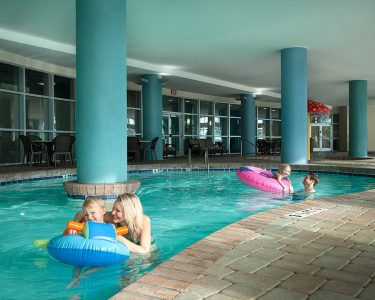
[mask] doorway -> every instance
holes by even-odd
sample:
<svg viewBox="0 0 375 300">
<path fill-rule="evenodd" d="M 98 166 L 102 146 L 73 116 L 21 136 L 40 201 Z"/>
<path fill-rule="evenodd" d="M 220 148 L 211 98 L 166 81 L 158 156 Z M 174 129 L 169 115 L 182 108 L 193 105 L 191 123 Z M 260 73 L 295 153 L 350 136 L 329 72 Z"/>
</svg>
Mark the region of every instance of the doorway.
<svg viewBox="0 0 375 300">
<path fill-rule="evenodd" d="M 181 127 L 182 129 L 182 115 L 180 114 L 165 114 L 164 112 L 163 117 L 162 123 L 163 135 L 163 143 L 166 144 L 173 144 L 176 148 L 176 154 L 179 155 L 183 155 L 183 141 Z"/>
<path fill-rule="evenodd" d="M 311 124 L 310 129 L 311 130 L 310 134 L 313 152 L 333 151 L 332 150 L 332 128 L 330 125 L 324 124 Z"/>
</svg>

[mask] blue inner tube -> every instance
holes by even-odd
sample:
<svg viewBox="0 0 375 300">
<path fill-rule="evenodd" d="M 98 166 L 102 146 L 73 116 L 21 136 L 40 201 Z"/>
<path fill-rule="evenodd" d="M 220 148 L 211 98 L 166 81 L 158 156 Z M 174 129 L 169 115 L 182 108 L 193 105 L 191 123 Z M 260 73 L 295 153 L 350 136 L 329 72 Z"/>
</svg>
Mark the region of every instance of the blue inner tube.
<svg viewBox="0 0 375 300">
<path fill-rule="evenodd" d="M 72 235 L 64 235 L 58 236 L 49 241 L 48 246 L 48 251 L 50 255 L 59 261 L 70 265 L 94 267 L 97 266 L 103 266 L 118 263 L 129 258 L 130 254 L 129 250 L 123 243 L 99 238 L 95 238 L 87 239 L 80 235 L 74 234 Z"/>
</svg>

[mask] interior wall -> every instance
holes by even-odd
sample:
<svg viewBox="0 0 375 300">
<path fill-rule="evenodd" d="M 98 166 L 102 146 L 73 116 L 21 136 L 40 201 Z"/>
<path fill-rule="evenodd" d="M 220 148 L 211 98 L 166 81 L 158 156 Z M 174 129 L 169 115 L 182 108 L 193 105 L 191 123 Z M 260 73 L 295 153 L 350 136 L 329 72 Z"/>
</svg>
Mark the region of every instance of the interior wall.
<svg viewBox="0 0 375 300">
<path fill-rule="evenodd" d="M 375 152 L 375 106 L 368 106 L 368 151 L 371 152 Z"/>
</svg>

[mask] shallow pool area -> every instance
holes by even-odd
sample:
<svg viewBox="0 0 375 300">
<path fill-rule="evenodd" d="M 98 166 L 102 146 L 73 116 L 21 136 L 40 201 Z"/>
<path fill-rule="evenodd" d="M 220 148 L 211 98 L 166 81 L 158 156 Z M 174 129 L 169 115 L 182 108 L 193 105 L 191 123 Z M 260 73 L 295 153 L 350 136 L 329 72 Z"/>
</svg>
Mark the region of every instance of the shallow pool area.
<svg viewBox="0 0 375 300">
<path fill-rule="evenodd" d="M 157 249 L 150 257 L 134 256 L 123 263 L 103 268 L 82 270 L 56 261 L 49 256 L 46 250 L 33 248 L 34 239 L 49 239 L 62 232 L 67 222 L 81 206 L 82 200 L 70 199 L 64 193 L 62 183 L 65 179 L 55 179 L 4 186 L 0 187 L 0 216 L 3 223 L 1 236 L 3 244 L 0 250 L 2 259 L 0 281 L 2 288 L 0 294 L 0 298 L 35 299 L 102 299 L 110 297 L 129 283 L 134 281 L 147 271 L 203 237 L 229 224 L 255 213 L 296 201 L 290 196 L 283 196 L 260 192 L 240 182 L 236 177 L 234 171 L 215 171 L 208 174 L 204 172 L 163 172 L 156 174 L 129 174 L 129 178 L 140 180 L 142 184 L 138 193 L 143 204 L 145 213 L 151 217 L 153 234 L 156 241 Z M 321 179 L 317 188 L 317 197 L 356 192 L 375 188 L 375 177 L 346 176 L 335 174 L 319 174 Z M 305 173 L 295 172 L 291 178 L 296 191 L 302 189 L 302 179 Z"/>
</svg>

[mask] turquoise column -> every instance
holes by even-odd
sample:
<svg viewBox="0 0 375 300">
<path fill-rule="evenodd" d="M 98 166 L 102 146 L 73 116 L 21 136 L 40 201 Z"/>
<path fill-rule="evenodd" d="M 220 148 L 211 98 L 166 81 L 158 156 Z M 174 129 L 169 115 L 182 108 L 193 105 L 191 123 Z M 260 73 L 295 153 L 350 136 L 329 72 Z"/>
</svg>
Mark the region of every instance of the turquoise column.
<svg viewBox="0 0 375 300">
<path fill-rule="evenodd" d="M 105 3 L 101 0 L 78 0 L 76 4 L 76 27 L 77 39 L 76 43 L 77 99 L 76 105 L 77 167 L 78 183 L 107 183 L 122 182 L 127 180 L 126 111 L 126 7 L 126 0 L 112 0 Z"/>
<path fill-rule="evenodd" d="M 302 47 L 294 47 L 281 50 L 281 132 L 282 138 L 281 161 L 284 163 L 303 164 L 307 164 L 307 49 Z"/>
<path fill-rule="evenodd" d="M 143 139 L 150 141 L 155 137 L 159 137 L 155 150 L 156 154 L 157 160 L 163 160 L 162 145 L 162 76 L 158 74 L 146 74 L 141 77 L 142 83 L 143 116 Z M 152 160 L 152 154 L 148 151 L 146 154 L 146 160 Z"/>
<path fill-rule="evenodd" d="M 242 147 L 242 151 L 244 155 L 251 154 L 256 154 L 256 108 L 254 94 L 249 93 L 241 95 L 241 127 Z"/>
<path fill-rule="evenodd" d="M 349 157 L 368 157 L 368 119 L 367 106 L 368 99 L 367 84 L 367 80 L 353 80 L 349 82 Z"/>
</svg>

